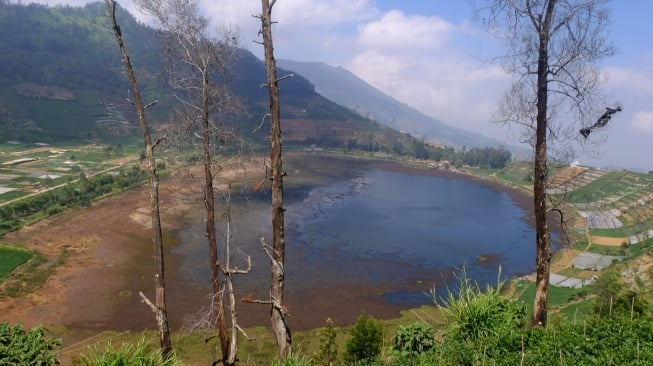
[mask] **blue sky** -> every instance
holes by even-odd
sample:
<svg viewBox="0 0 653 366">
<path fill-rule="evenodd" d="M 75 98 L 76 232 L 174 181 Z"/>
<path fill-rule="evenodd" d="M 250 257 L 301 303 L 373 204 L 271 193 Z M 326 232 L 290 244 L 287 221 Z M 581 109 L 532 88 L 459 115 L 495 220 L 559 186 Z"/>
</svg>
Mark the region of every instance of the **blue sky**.
<svg viewBox="0 0 653 366">
<path fill-rule="evenodd" d="M 348 69 L 372 85 L 399 100 L 450 125 L 481 133 L 508 143 L 515 143 L 515 133 L 490 121 L 497 108 L 498 101 L 510 86 L 510 79 L 501 66 L 487 61 L 506 52 L 501 44 L 487 35 L 472 18 L 472 0 L 278 0 L 273 13 L 274 20 L 278 22 L 274 29 L 275 57 L 293 60 L 323 62 Z M 616 47 L 618 55 L 601 61 L 600 67 L 608 79 L 604 87 L 609 102 L 621 104 L 625 110 L 615 116 L 608 128 L 590 137 L 593 141 L 604 140 L 602 145 L 576 143 L 577 159 L 586 165 L 647 170 L 653 170 L 653 42 L 650 37 L 653 0 L 614 0 L 609 3 L 612 19 L 609 37 Z M 263 48 L 255 42 L 259 25 L 252 15 L 260 13 L 260 0 L 199 0 L 201 10 L 216 26 L 237 25 L 241 33 L 241 45 L 260 56 Z M 36 2 L 55 4 L 84 4 L 85 0 L 41 0 Z M 146 22 L 148 18 L 137 12 L 130 0 L 118 2 Z"/>
</svg>

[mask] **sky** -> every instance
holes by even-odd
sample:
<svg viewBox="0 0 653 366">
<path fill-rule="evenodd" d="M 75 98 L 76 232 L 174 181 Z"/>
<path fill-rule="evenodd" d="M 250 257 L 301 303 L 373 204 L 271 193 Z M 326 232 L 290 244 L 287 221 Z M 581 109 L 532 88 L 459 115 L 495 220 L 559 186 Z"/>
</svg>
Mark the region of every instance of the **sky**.
<svg viewBox="0 0 653 366">
<path fill-rule="evenodd" d="M 502 43 L 492 38 L 473 17 L 473 0 L 277 0 L 273 10 L 273 20 L 277 22 L 273 30 L 276 58 L 324 63 L 344 67 L 383 92 L 449 125 L 480 133 L 513 145 L 518 139 L 515 129 L 492 123 L 500 99 L 510 87 L 511 79 L 502 66 L 491 60 L 508 53 Z M 609 3 L 612 23 L 607 37 L 616 47 L 617 55 L 602 60 L 599 65 L 606 78 L 603 90 L 612 106 L 621 105 L 624 111 L 615 115 L 606 129 L 590 136 L 589 143 L 576 142 L 577 158 L 583 165 L 653 171 L 653 46 L 650 16 L 653 12 L 653 0 L 614 0 Z M 241 45 L 261 58 L 263 52 L 258 33 L 260 22 L 253 16 L 261 12 L 261 2 L 257 0 L 199 0 L 200 11 L 215 27 L 236 26 L 240 31 Z M 137 10 L 131 0 L 117 1 L 146 24 L 149 18 Z M 90 1 L 84 0 L 35 0 L 39 3 L 81 5 Z M 594 141 L 605 141 L 597 145 Z"/>
</svg>

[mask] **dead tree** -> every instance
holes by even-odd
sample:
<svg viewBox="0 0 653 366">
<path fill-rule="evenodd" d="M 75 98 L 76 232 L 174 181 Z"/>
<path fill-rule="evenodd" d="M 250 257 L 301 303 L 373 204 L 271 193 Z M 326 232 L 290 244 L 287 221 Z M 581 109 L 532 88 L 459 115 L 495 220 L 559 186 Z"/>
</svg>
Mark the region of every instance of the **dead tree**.
<svg viewBox="0 0 653 366">
<path fill-rule="evenodd" d="M 154 149 L 161 140 L 152 143 L 149 131 L 149 127 L 146 116 L 146 109 L 156 102 L 144 105 L 141 96 L 139 87 L 130 59 L 123 42 L 121 30 L 117 23 L 115 14 L 116 4 L 114 0 L 105 0 L 109 17 L 111 21 L 112 30 L 121 52 L 123 62 L 129 79 L 134 97 L 131 101 L 136 109 L 143 137 L 148 173 L 148 182 L 150 197 L 150 206 L 153 234 L 155 266 L 155 305 L 141 293 L 140 294 L 143 299 L 152 309 L 156 317 L 159 333 L 160 345 L 163 357 L 167 358 L 172 350 L 168 324 L 165 291 L 165 280 L 162 233 L 160 215 L 159 194 L 158 196 L 159 181 L 156 169 L 156 163 L 154 155 Z"/>
<path fill-rule="evenodd" d="M 534 150 L 534 179 L 533 186 L 536 241 L 536 294 L 531 322 L 532 326 L 545 326 L 547 322 L 547 308 L 551 252 L 551 237 L 547 213 L 551 210 L 547 205 L 546 189 L 548 173 L 547 160 L 551 145 L 547 145 L 547 138 L 557 142 L 572 133 L 577 134 L 578 126 L 572 126 L 568 121 L 577 121 L 582 125 L 587 125 L 586 121 L 594 116 L 601 98 L 599 87 L 602 79 L 595 66 L 597 60 L 613 53 L 605 38 L 608 21 L 608 12 L 604 6 L 607 0 L 493 0 L 489 6 L 478 9 L 486 28 L 505 41 L 510 51 L 503 59 L 506 69 L 515 76 L 512 87 L 503 100 L 499 112 L 499 122 L 523 125 Z"/>
<path fill-rule="evenodd" d="M 216 327 L 219 338 L 223 364 L 232 365 L 227 360 L 235 360 L 235 355 L 231 355 L 223 302 L 223 277 L 219 268 L 218 239 L 216 231 L 215 192 L 215 173 L 219 168 L 214 151 L 226 142 L 220 137 L 222 129 L 214 120 L 240 108 L 240 103 L 229 90 L 229 82 L 232 77 L 232 67 L 236 60 L 238 38 L 229 30 L 225 30 L 220 40 L 210 35 L 208 19 L 199 15 L 196 2 L 192 0 L 136 0 L 137 4 L 145 11 L 154 15 L 162 27 L 163 47 L 167 70 L 171 86 L 178 92 L 176 96 L 188 112 L 185 117 L 189 132 L 198 125 L 202 141 L 202 157 L 204 176 L 205 231 L 209 250 L 209 263 L 211 271 L 212 297 L 212 310 L 216 317 Z"/>
<path fill-rule="evenodd" d="M 239 330 L 248 340 L 249 338 L 243 329 L 239 326 L 237 321 L 238 315 L 236 308 L 235 292 L 233 278 L 236 275 L 250 273 L 252 266 L 251 261 L 251 257 L 241 252 L 245 259 L 247 268 L 241 269 L 231 264 L 231 241 L 232 237 L 231 232 L 231 204 L 230 202 L 231 188 L 230 186 L 226 201 L 225 217 L 226 223 L 226 231 L 225 235 L 226 245 L 226 251 L 224 259 L 224 263 L 220 262 L 217 264 L 225 277 L 225 285 L 229 302 L 227 306 L 229 310 L 231 322 L 231 331 L 228 356 L 226 360 L 223 361 L 225 365 L 234 365 L 237 360 L 236 357 L 238 349 L 237 346 L 237 334 Z"/>
<path fill-rule="evenodd" d="M 286 320 L 287 313 L 283 301 L 285 279 L 284 275 L 285 245 L 285 233 L 283 195 L 283 178 L 284 174 L 282 166 L 282 149 L 279 90 L 273 46 L 271 13 L 276 0 L 262 0 L 261 28 L 260 33 L 263 38 L 263 42 L 267 75 L 267 81 L 265 85 L 269 91 L 270 129 L 269 139 L 270 145 L 272 220 L 272 252 L 266 250 L 271 260 L 271 284 L 270 288 L 271 304 L 271 324 L 277 342 L 280 359 L 284 359 L 290 351 L 292 343 L 291 333 Z M 264 248 L 268 247 L 263 242 Z"/>
</svg>

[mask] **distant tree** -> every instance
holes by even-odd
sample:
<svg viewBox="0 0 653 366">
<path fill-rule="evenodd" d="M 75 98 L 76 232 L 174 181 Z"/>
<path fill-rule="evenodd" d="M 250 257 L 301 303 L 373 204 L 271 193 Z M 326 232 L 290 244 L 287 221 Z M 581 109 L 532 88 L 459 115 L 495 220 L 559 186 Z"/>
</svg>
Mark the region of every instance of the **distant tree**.
<svg viewBox="0 0 653 366">
<path fill-rule="evenodd" d="M 531 322 L 533 326 L 546 326 L 551 252 L 551 237 L 547 215 L 549 211 L 546 194 L 546 186 L 548 174 L 547 161 L 547 137 L 560 138 L 573 131 L 577 134 L 578 126 L 570 125 L 569 121 L 577 120 L 583 124 L 595 115 L 600 94 L 599 87 L 602 80 L 595 65 L 598 60 L 613 53 L 605 38 L 609 19 L 606 7 L 607 0 L 491 0 L 490 5 L 478 7 L 478 12 L 488 30 L 504 40 L 509 50 L 508 54 L 503 58 L 506 69 L 515 76 L 512 86 L 501 103 L 498 121 L 505 123 L 515 123 L 526 128 L 526 140 L 534 147 L 534 180 L 533 185 L 536 238 L 536 294 Z"/>
</svg>

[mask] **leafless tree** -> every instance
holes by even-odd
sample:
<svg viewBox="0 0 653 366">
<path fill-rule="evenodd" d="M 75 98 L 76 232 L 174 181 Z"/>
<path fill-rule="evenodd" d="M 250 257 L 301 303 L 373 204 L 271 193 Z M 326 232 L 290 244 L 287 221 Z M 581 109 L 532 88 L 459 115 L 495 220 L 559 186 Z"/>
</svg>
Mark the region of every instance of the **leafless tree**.
<svg viewBox="0 0 653 366">
<path fill-rule="evenodd" d="M 163 357 L 167 358 L 171 352 L 172 348 L 168 324 L 165 291 L 165 280 L 162 231 L 161 227 L 159 197 L 158 193 L 159 181 L 156 169 L 156 163 L 154 155 L 154 149 L 161 140 L 152 143 L 150 135 L 148 122 L 146 116 L 146 109 L 156 102 L 145 105 L 141 98 L 139 86 L 123 41 L 121 30 L 116 20 L 116 3 L 112 0 L 105 0 L 109 17 L 111 21 L 112 30 L 121 52 L 123 62 L 129 79 L 134 97 L 132 101 L 138 116 L 143 136 L 148 173 L 148 183 L 150 195 L 150 206 L 153 234 L 155 266 L 156 270 L 155 279 L 155 305 L 140 292 L 140 296 L 152 309 L 155 314 L 159 331 L 160 345 Z"/>
<path fill-rule="evenodd" d="M 551 252 L 551 237 L 547 214 L 551 209 L 547 204 L 546 189 L 548 172 L 547 161 L 552 145 L 547 145 L 547 137 L 553 142 L 559 141 L 573 130 L 578 137 L 579 126 L 573 122 L 586 126 L 595 116 L 601 100 L 600 85 L 603 80 L 596 67 L 597 60 L 612 54 L 614 50 L 605 38 L 609 15 L 606 8 L 607 0 L 489 0 L 489 5 L 477 6 L 478 13 L 487 29 L 505 41 L 509 51 L 503 59 L 505 67 L 515 77 L 512 86 L 500 105 L 499 120 L 505 123 L 515 123 L 525 127 L 528 138 L 534 149 L 534 181 L 533 186 L 536 235 L 536 294 L 531 322 L 532 326 L 545 326 L 547 321 L 547 307 Z"/>
<path fill-rule="evenodd" d="M 292 343 L 291 332 L 286 321 L 287 311 L 283 301 L 284 289 L 285 231 L 283 197 L 283 178 L 284 174 L 282 166 L 282 147 L 279 90 L 273 46 L 271 13 L 276 0 L 262 0 L 261 27 L 260 33 L 263 38 L 263 42 L 267 75 L 267 80 L 265 84 L 269 92 L 270 146 L 272 217 L 272 229 L 273 239 L 271 252 L 263 239 L 262 244 L 271 260 L 271 285 L 270 289 L 271 303 L 271 323 L 276 339 L 280 358 L 284 359 L 290 351 Z"/>
<path fill-rule="evenodd" d="M 229 353 L 231 348 L 228 335 L 223 302 L 223 282 L 219 266 L 218 243 L 215 224 L 215 173 L 219 168 L 215 151 L 225 144 L 224 128 L 220 127 L 216 120 L 240 108 L 240 103 L 230 90 L 230 82 L 233 77 L 232 68 L 237 58 L 237 45 L 238 39 L 233 31 L 228 29 L 222 31 L 221 38 L 211 36 L 208 19 L 199 15 L 196 2 L 192 0 L 136 0 L 135 2 L 145 11 L 154 15 L 161 25 L 164 51 L 170 83 L 178 92 L 176 96 L 188 112 L 185 116 L 189 132 L 198 125 L 202 143 L 202 158 L 204 170 L 204 201 L 206 213 L 205 231 L 209 248 L 209 262 L 211 273 L 213 312 L 217 317 L 215 326 L 218 332 L 222 354 L 222 362 L 226 365 L 232 365 L 236 356 Z"/>
<path fill-rule="evenodd" d="M 247 338 L 249 338 L 243 329 L 237 324 L 237 315 L 235 294 L 234 283 L 233 279 L 235 275 L 242 274 L 246 274 L 250 272 L 252 267 L 251 261 L 251 257 L 241 252 L 246 261 L 246 267 L 242 269 L 232 265 L 231 244 L 232 237 L 231 230 L 231 205 L 230 201 L 231 193 L 231 186 L 225 201 L 226 209 L 225 211 L 226 231 L 225 235 L 226 239 L 226 251 L 223 262 L 218 263 L 220 269 L 225 277 L 225 283 L 229 301 L 228 308 L 230 312 L 230 316 L 232 323 L 228 357 L 224 362 L 225 365 L 232 365 L 236 363 L 237 347 L 237 332 L 239 331 Z"/>
</svg>

